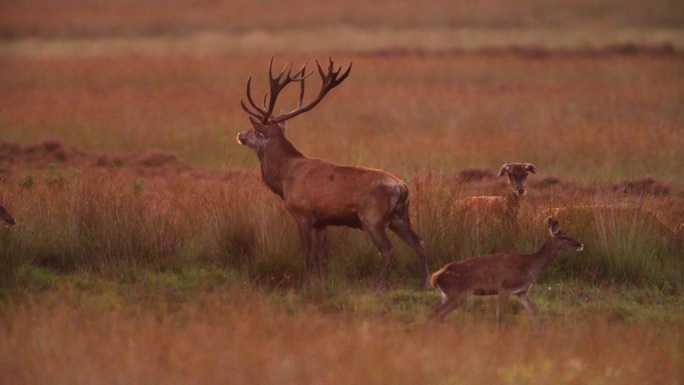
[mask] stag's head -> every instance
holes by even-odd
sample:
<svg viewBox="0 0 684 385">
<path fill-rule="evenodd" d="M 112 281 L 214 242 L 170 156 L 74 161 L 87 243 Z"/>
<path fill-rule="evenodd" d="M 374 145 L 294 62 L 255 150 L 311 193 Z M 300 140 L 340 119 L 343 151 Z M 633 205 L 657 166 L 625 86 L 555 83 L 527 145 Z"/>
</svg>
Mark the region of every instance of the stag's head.
<svg viewBox="0 0 684 385">
<path fill-rule="evenodd" d="M 244 111 L 249 114 L 253 128 L 239 133 L 237 137 L 238 143 L 242 144 L 257 152 L 262 151 L 268 141 L 280 137 L 284 137 L 286 121 L 296 116 L 312 109 L 323 99 L 328 92 L 347 78 L 351 69 L 351 63 L 345 72 L 341 73 L 341 67 L 336 70 L 331 58 L 326 73 L 317 61 L 317 67 L 322 83 L 321 88 L 316 98 L 307 104 L 303 104 L 305 85 L 305 79 L 314 72 L 306 73 L 306 63 L 296 72 L 292 74 L 292 64 L 286 65 L 280 73 L 274 77 L 272 71 L 273 58 L 269 64 L 269 91 L 264 96 L 261 107 L 254 101 L 251 95 L 251 74 L 247 82 L 246 97 L 251 109 L 242 98 L 241 105 Z M 272 116 L 278 95 L 291 82 L 300 83 L 300 89 L 298 107 L 291 111 L 277 116 Z"/>
<path fill-rule="evenodd" d="M 250 117 L 253 129 L 238 133 L 237 138 L 238 143 L 246 146 L 256 152 L 262 151 L 264 146 L 268 140 L 280 136 L 284 136 L 285 127 L 285 123 L 264 123 L 252 117 Z"/>
<path fill-rule="evenodd" d="M 509 163 L 502 166 L 498 175 L 502 177 L 505 173 L 508 177 L 508 183 L 509 187 L 516 195 L 521 196 L 525 194 L 527 189 L 526 187 L 527 177 L 529 173 L 536 173 L 537 169 L 533 164 L 527 163 Z"/>
<path fill-rule="evenodd" d="M 547 225 L 548 229 L 556 248 L 560 250 L 573 251 L 579 251 L 583 250 L 584 245 L 566 234 L 561 230 L 558 221 L 552 217 L 547 218 Z"/>
</svg>

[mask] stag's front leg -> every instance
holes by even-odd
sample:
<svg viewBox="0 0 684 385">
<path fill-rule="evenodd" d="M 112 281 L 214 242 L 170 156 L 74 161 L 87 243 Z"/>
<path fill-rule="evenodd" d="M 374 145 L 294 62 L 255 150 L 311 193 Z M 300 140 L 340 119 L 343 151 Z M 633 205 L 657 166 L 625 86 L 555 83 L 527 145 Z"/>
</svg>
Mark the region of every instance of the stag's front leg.
<svg viewBox="0 0 684 385">
<path fill-rule="evenodd" d="M 312 237 L 313 229 L 308 220 L 296 218 L 296 220 L 299 232 L 301 244 L 302 244 L 302 250 L 304 254 L 304 266 L 303 287 L 305 291 L 309 291 L 310 287 L 310 274 L 312 261 L 311 254 Z"/>
<path fill-rule="evenodd" d="M 431 290 L 430 280 L 430 276 L 426 253 L 425 250 L 425 244 L 421 237 L 416 234 L 411 227 L 407 211 L 406 214 L 402 216 L 396 216 L 390 220 L 389 228 L 394 232 L 415 251 L 419 259 L 423 276 L 423 286 L 424 290 Z"/>
<path fill-rule="evenodd" d="M 314 238 L 314 248 L 316 255 L 317 259 L 316 263 L 317 263 L 318 276 L 320 280 L 323 280 L 326 271 L 327 253 L 326 245 L 327 241 L 327 231 L 326 227 L 322 227 L 314 230 L 313 234 Z"/>
</svg>

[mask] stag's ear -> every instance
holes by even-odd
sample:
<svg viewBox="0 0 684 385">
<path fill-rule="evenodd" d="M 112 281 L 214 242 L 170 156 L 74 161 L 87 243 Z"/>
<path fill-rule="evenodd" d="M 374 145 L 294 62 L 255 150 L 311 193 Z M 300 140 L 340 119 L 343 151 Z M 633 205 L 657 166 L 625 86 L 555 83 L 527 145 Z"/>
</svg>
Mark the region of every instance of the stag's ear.
<svg viewBox="0 0 684 385">
<path fill-rule="evenodd" d="M 549 231 L 552 236 L 554 236 L 560 231 L 560 227 L 558 221 L 553 218 L 554 217 L 549 217 L 547 220 L 547 226 Z"/>
<path fill-rule="evenodd" d="M 532 164 L 530 163 L 526 163 L 525 166 L 525 170 L 530 173 L 535 173 L 537 172 L 537 168 Z"/>
<path fill-rule="evenodd" d="M 260 121 L 255 118 L 250 116 L 250 120 L 255 130 L 259 132 L 259 133 L 266 134 L 267 130 L 267 125 L 264 124 Z"/>
<path fill-rule="evenodd" d="M 510 165 L 508 164 L 504 164 L 501 168 L 499 172 L 498 176 L 502 176 L 510 170 Z"/>
</svg>

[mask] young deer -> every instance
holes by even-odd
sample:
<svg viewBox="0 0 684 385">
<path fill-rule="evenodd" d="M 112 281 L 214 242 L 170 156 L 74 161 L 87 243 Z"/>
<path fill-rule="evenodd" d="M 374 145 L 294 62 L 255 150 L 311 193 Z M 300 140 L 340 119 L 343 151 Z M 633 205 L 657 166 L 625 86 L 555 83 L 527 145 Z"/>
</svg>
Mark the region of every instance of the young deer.
<svg viewBox="0 0 684 385">
<path fill-rule="evenodd" d="M 16 222 L 14 219 L 6 209 L 1 205 L 0 206 L 0 222 L 4 227 L 9 228 L 12 226 L 16 224 Z"/>
<path fill-rule="evenodd" d="M 520 205 L 520 201 L 525 194 L 527 190 L 526 184 L 529 173 L 536 173 L 537 169 L 532 163 L 509 163 L 503 165 L 500 170 L 498 176 L 508 175 L 508 188 L 506 196 L 484 196 L 468 197 L 458 202 L 459 208 L 459 214 L 469 216 L 475 216 L 478 221 L 483 217 L 491 218 L 493 216 L 508 222 L 517 220 L 518 213 Z"/>
<path fill-rule="evenodd" d="M 497 312 L 497 317 L 500 322 L 505 312 L 510 294 L 516 295 L 530 319 L 537 334 L 539 333 L 539 326 L 534 314 L 534 306 L 528 297 L 527 293 L 540 274 L 548 268 L 561 250 L 570 250 L 579 251 L 583 249 L 583 244 L 569 237 L 560 230 L 558 221 L 552 218 L 548 218 L 547 223 L 551 236 L 537 252 L 532 254 L 510 253 L 501 253 L 482 256 L 447 264 L 431 276 L 431 286 L 436 287 L 441 291 L 443 299 L 442 304 L 436 308 L 430 318 L 442 320 L 446 315 L 465 302 L 470 295 L 498 295 Z"/>
<path fill-rule="evenodd" d="M 382 269 L 375 283 L 376 292 L 382 290 L 387 272 L 394 254 L 394 249 L 386 234 L 387 226 L 413 248 L 419 257 L 425 288 L 429 289 L 429 272 L 423 240 L 412 230 L 409 218 L 409 190 L 405 183 L 385 171 L 361 167 L 339 165 L 328 161 L 306 157 L 286 138 L 284 122 L 315 107 L 329 91 L 346 79 L 350 72 L 351 66 L 340 75 L 341 68 L 335 71 L 331 59 L 326 73 L 317 62 L 322 85 L 317 97 L 310 103 L 303 105 L 304 87 L 306 64 L 293 75 L 287 65 L 275 78 L 272 74 L 272 59 L 269 65 L 270 95 L 267 107 L 265 95 L 261 108 L 252 100 L 250 88 L 251 76 L 247 80 L 247 100 L 253 109 L 249 109 L 242 99 L 242 108 L 249 114 L 253 129 L 239 133 L 237 139 L 239 143 L 246 146 L 257 153 L 261 166 L 262 177 L 269 189 L 282 198 L 287 209 L 293 217 L 298 228 L 305 258 L 303 283 L 305 290 L 309 288 L 312 263 L 312 248 L 318 260 L 319 276 L 323 275 L 325 232 L 327 226 L 346 226 L 366 231 L 383 256 Z M 276 99 L 283 88 L 291 82 L 300 82 L 299 104 L 295 110 L 272 117 Z"/>
<path fill-rule="evenodd" d="M 518 214 L 519 216 L 520 203 L 527 190 L 526 182 L 529 174 L 537 172 L 537 168 L 531 163 L 509 163 L 503 165 L 497 176 L 507 175 L 508 188 L 505 196 L 478 196 L 464 198 L 455 204 L 453 216 L 457 224 L 465 226 L 461 231 L 466 231 L 473 235 L 477 253 L 482 253 L 488 246 L 492 251 L 504 248 L 513 248 L 519 232 Z"/>
</svg>

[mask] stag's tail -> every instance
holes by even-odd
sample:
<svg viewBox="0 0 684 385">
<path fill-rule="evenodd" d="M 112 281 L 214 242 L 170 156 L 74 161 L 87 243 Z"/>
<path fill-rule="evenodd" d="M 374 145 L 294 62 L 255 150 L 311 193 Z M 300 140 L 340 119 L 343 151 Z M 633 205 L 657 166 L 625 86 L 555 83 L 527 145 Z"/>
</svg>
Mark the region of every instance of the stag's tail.
<svg viewBox="0 0 684 385">
<path fill-rule="evenodd" d="M 431 275 L 430 281 L 430 285 L 432 289 L 438 287 L 437 283 L 437 279 L 445 272 L 449 265 L 448 264 L 443 267 Z"/>
</svg>

